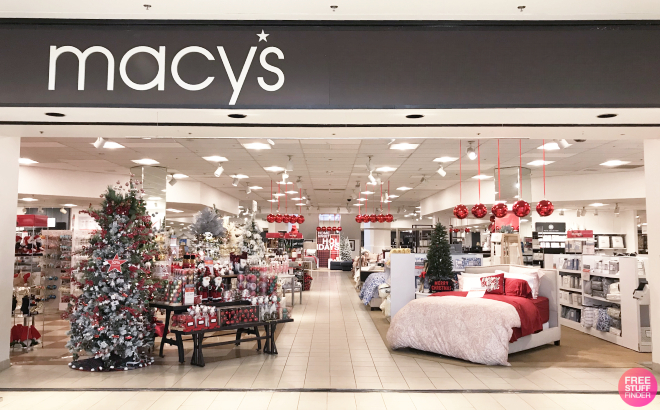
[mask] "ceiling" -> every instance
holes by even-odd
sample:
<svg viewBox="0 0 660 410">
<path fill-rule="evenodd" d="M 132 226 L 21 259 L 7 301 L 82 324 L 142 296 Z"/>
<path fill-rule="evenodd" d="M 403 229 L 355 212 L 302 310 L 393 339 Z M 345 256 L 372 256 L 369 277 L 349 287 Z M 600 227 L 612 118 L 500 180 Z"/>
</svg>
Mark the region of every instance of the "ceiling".
<svg viewBox="0 0 660 410">
<path fill-rule="evenodd" d="M 537 2 L 504 0 L 495 2 L 486 0 L 462 1 L 443 1 L 413 0 L 405 2 L 379 2 L 374 0 L 326 1 L 293 0 L 285 2 L 258 0 L 235 2 L 221 2 L 209 0 L 198 0 L 193 3 L 169 0 L 137 2 L 130 0 L 114 0 L 110 8 L 108 2 L 94 2 L 78 0 L 66 0 L 55 2 L 44 0 L 33 0 L 29 2 L 7 1 L 0 3 L 0 16 L 14 18 L 136 19 L 263 20 L 597 20 L 660 19 L 660 7 L 655 0 L 604 1 L 597 0 Z"/>
<path fill-rule="evenodd" d="M 96 137 L 78 138 L 56 137 L 24 137 L 21 141 L 21 157 L 39 161 L 31 167 L 127 174 L 135 159 L 150 158 L 156 160 L 171 173 L 180 173 L 242 200 L 257 200 L 264 211 L 269 211 L 271 204 L 265 201 L 270 197 L 271 182 L 276 193 L 281 176 L 274 172 L 268 172 L 264 168 L 272 166 L 285 167 L 291 154 L 294 167 L 289 180 L 295 182 L 299 176 L 313 206 L 328 207 L 345 206 L 358 182 L 364 185 L 368 180 L 367 162 L 370 155 L 374 167 L 393 167 L 396 171 L 382 172 L 383 190 L 401 196 L 392 201 L 392 214 L 398 207 L 419 205 L 420 200 L 459 182 L 459 160 L 445 163 L 446 177 L 436 174 L 439 165 L 433 159 L 444 156 L 459 157 L 459 140 L 446 138 L 406 139 L 394 141 L 420 145 L 415 149 L 403 151 L 389 149 L 390 139 L 376 138 L 370 129 L 363 131 L 372 137 L 363 139 L 275 139 L 271 150 L 250 150 L 241 145 L 252 140 L 229 138 L 113 138 L 126 148 L 96 150 L 92 144 Z M 643 140 L 600 140 L 590 139 L 579 143 L 569 140 L 573 144 L 566 149 L 546 152 L 546 160 L 555 162 L 547 166 L 546 175 L 551 176 L 625 171 L 624 167 L 610 168 L 598 165 L 608 160 L 617 159 L 630 162 L 625 169 L 643 166 Z M 492 175 L 497 163 L 497 139 L 481 139 L 481 174 Z M 519 165 L 519 140 L 500 140 L 500 161 L 502 167 Z M 521 140 L 523 165 L 542 158 L 541 140 Z M 468 140 L 462 140 L 462 180 L 468 180 L 477 174 L 477 161 L 470 161 L 465 155 Z M 212 175 L 218 165 L 201 158 L 213 155 L 225 156 L 229 161 L 222 163 L 225 172 L 218 179 Z M 285 203 L 293 211 L 294 201 L 289 199 L 299 195 L 291 194 L 281 198 L 281 210 L 285 211 Z M 230 175 L 244 174 L 250 176 L 234 188 Z M 370 189 L 378 194 L 368 196 L 370 210 L 380 198 L 380 190 Z M 261 186 L 263 190 L 253 190 L 249 196 L 245 190 L 248 183 L 252 186 Z M 528 166 L 532 171 L 532 177 L 541 175 L 541 167 Z M 397 191 L 400 186 L 412 187 L 410 191 Z M 88 135 L 94 135 L 92 128 L 86 126 Z M 423 176 L 427 177 L 428 182 L 420 183 Z"/>
</svg>

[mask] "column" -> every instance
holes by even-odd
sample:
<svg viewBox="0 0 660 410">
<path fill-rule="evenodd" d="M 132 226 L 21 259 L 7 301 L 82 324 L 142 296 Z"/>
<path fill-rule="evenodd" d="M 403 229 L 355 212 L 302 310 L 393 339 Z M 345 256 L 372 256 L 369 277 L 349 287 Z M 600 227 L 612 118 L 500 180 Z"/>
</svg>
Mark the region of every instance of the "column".
<svg viewBox="0 0 660 410">
<path fill-rule="evenodd" d="M 143 185 L 146 208 L 147 213 L 152 216 L 152 224 L 155 230 L 160 229 L 165 224 L 166 208 L 166 195 L 168 183 L 167 180 L 168 175 L 166 168 L 158 166 L 140 166 L 131 168 L 131 173 L 135 175 L 135 180 L 141 181 Z M 177 184 L 175 178 L 169 185 Z"/>
<path fill-rule="evenodd" d="M 646 187 L 646 201 L 649 255 L 646 273 L 651 290 L 650 295 L 651 320 L 653 353 L 652 354 L 652 365 L 654 371 L 660 371 L 660 211 L 660 191 L 658 181 L 660 173 L 660 139 L 644 140 L 644 160 Z"/>
<path fill-rule="evenodd" d="M 18 195 L 18 178 L 19 166 L 18 161 L 20 154 L 20 137 L 0 137 L 0 144 L 3 148 L 0 152 L 0 169 L 4 179 L 2 196 L 0 194 L 0 265 L 0 306 L 2 310 L 0 317 L 0 371 L 10 367 L 9 353 L 10 331 L 12 323 L 12 319 L 8 313 L 11 303 L 13 284 L 13 275 L 14 253 L 14 243 L 16 223 L 16 215 Z"/>
<path fill-rule="evenodd" d="M 363 223 L 364 235 L 364 243 L 363 247 L 371 253 L 381 254 L 383 249 L 391 249 L 391 228 L 389 223 Z"/>
</svg>

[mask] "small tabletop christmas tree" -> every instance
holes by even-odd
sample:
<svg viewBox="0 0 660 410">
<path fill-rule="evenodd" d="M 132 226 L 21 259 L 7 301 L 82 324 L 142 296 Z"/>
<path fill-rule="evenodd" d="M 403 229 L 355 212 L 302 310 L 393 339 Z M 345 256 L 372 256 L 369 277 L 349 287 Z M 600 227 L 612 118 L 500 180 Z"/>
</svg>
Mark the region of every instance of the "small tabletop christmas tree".
<svg viewBox="0 0 660 410">
<path fill-rule="evenodd" d="M 261 235 L 261 230 L 254 219 L 252 217 L 245 225 L 243 231 L 243 240 L 242 251 L 247 253 L 249 261 L 251 258 L 253 262 L 264 262 L 266 250 Z"/>
<path fill-rule="evenodd" d="M 155 253 L 151 219 L 147 214 L 139 182 L 132 181 L 125 186 L 108 187 L 99 210 L 90 208 L 87 212 L 101 227 L 92 237 L 82 252 L 90 258 L 79 267 L 82 274 L 79 284 L 83 294 L 72 298 L 69 309 L 71 329 L 68 333 L 70 339 L 66 346 L 73 354 L 74 361 L 69 364 L 72 368 L 92 371 L 125 370 L 148 365 L 154 360 L 146 356 L 147 349 L 154 344 L 154 317 L 148 305 L 153 289 L 153 282 L 150 277 L 149 262 Z M 79 361 L 80 352 L 85 352 L 91 357 Z"/>
<path fill-rule="evenodd" d="M 450 253 L 450 247 L 446 229 L 441 223 L 437 223 L 431 236 L 431 243 L 427 252 L 426 275 L 429 281 L 444 280 L 453 280 L 453 265 Z"/>
<path fill-rule="evenodd" d="M 350 261 L 352 260 L 352 256 L 350 247 L 350 243 L 348 237 L 341 235 L 340 238 L 340 259 L 343 261 Z"/>
</svg>

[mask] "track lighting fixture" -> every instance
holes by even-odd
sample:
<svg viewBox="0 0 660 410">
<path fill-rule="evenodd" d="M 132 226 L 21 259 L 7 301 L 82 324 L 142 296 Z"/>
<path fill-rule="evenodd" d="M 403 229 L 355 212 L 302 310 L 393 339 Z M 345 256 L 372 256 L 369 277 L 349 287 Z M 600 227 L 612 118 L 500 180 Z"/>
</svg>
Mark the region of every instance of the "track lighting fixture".
<svg viewBox="0 0 660 410">
<path fill-rule="evenodd" d="M 67 212 L 68 211 L 64 208 L 60 208 L 60 212 L 63 214 L 66 214 Z"/>
<path fill-rule="evenodd" d="M 104 145 L 106 141 L 104 138 L 100 137 L 98 137 L 96 141 L 93 144 L 96 149 L 101 149 Z"/>
<path fill-rule="evenodd" d="M 297 182 L 296 180 L 296 185 L 298 189 L 302 189 L 303 183 L 302 185 L 301 177 L 298 177 Z"/>
<path fill-rule="evenodd" d="M 239 181 L 238 178 L 233 178 L 232 184 L 234 187 L 238 186 Z"/>
<path fill-rule="evenodd" d="M 373 172 L 374 168 L 371 164 L 372 155 L 368 156 L 367 169 L 370 173 Z"/>
<path fill-rule="evenodd" d="M 252 191 L 250 186 L 251 185 L 247 184 L 246 194 L 249 194 L 247 195 L 251 194 Z"/>
<path fill-rule="evenodd" d="M 437 172 L 440 176 L 445 177 L 447 173 L 446 172 L 443 167 L 444 166 L 440 166 L 438 170 L 437 171 Z"/>
<path fill-rule="evenodd" d="M 340 214 L 341 212 L 341 211 L 340 207 L 337 207 L 336 211 L 338 211 L 335 213 Z"/>
<path fill-rule="evenodd" d="M 583 207 L 582 210 L 582 215 L 583 217 L 587 215 L 586 207 Z"/>
<path fill-rule="evenodd" d="M 371 171 L 370 172 L 370 173 L 368 177 L 370 181 L 372 184 L 376 184 L 376 180 Z"/>
<path fill-rule="evenodd" d="M 559 146 L 563 149 L 564 149 L 568 148 L 571 144 L 565 139 L 560 139 L 562 140 L 555 140 Z"/>
<path fill-rule="evenodd" d="M 594 212 L 594 216 L 598 216 L 598 209 L 595 209 Z"/>
<path fill-rule="evenodd" d="M 38 214 L 44 214 L 45 212 L 42 207 L 39 207 L 38 210 Z"/>
<path fill-rule="evenodd" d="M 426 176 L 422 176 L 422 178 L 420 180 L 420 184 L 427 182 L 427 180 Z"/>
<path fill-rule="evenodd" d="M 288 155 L 288 160 L 286 168 L 286 171 L 291 172 L 292 172 L 294 168 L 293 169 L 292 155 Z"/>
<path fill-rule="evenodd" d="M 375 180 L 376 185 L 380 185 L 382 184 L 381 175 L 379 172 L 377 175 L 376 173 L 376 177 L 375 179 L 376 181 Z"/>
<path fill-rule="evenodd" d="M 581 212 L 579 208 L 577 211 L 577 215 L 575 215 L 579 218 L 581 216 Z"/>
<path fill-rule="evenodd" d="M 22 208 L 21 212 L 23 213 L 21 214 L 26 214 L 27 212 L 27 208 Z"/>
<path fill-rule="evenodd" d="M 177 179 L 174 178 L 173 174 L 170 174 L 170 180 L 169 182 L 170 186 L 173 186 L 178 182 Z"/>
<path fill-rule="evenodd" d="M 220 177 L 222 174 L 224 170 L 225 169 L 221 166 L 217 166 L 219 167 L 214 171 L 214 176 L 216 177 Z"/>
<path fill-rule="evenodd" d="M 311 204 L 311 200 L 309 199 L 306 200 L 306 205 L 309 207 Z"/>
<path fill-rule="evenodd" d="M 289 177 L 288 173 L 286 171 L 282 173 L 282 182 L 285 183 L 287 182 L 287 180 Z"/>
<path fill-rule="evenodd" d="M 559 211 L 559 216 L 564 216 L 564 210 L 563 209 Z"/>
<path fill-rule="evenodd" d="M 476 151 L 472 145 L 475 142 L 473 141 L 468 141 L 469 146 L 468 147 L 466 150 L 466 153 L 467 155 L 470 160 L 474 160 L 477 158 L 477 154 Z"/>
<path fill-rule="evenodd" d="M 615 206 L 614 210 L 614 214 L 618 217 L 620 213 L 620 209 L 618 203 L 616 203 Z"/>
</svg>

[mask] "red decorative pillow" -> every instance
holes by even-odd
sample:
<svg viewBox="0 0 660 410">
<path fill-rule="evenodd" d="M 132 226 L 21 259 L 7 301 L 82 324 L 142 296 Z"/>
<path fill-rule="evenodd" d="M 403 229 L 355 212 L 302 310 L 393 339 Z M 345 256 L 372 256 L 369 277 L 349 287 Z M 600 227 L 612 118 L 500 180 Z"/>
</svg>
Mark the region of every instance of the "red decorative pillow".
<svg viewBox="0 0 660 410">
<path fill-rule="evenodd" d="M 527 281 L 522 279 L 516 279 L 510 278 L 505 280 L 505 294 L 508 296 L 517 296 L 532 299 L 533 295 L 532 290 Z"/>
<path fill-rule="evenodd" d="M 490 276 L 487 276 L 480 278 L 482 287 L 486 288 L 486 294 L 494 294 L 503 295 L 505 292 L 505 286 L 504 273 Z"/>
</svg>

